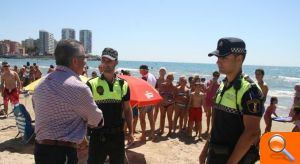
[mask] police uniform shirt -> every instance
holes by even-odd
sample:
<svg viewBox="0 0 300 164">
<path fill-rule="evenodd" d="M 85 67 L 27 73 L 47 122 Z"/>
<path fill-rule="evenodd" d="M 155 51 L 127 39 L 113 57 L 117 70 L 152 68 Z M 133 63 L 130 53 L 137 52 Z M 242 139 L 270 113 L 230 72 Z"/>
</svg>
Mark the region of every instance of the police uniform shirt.
<svg viewBox="0 0 300 164">
<path fill-rule="evenodd" d="M 123 111 L 123 107 L 122 102 L 131 100 L 130 99 L 130 93 L 129 86 L 127 90 L 127 91 L 124 96 L 123 96 L 121 101 L 114 101 L 110 100 L 104 101 L 98 102 L 100 101 L 96 101 L 96 103 L 99 109 L 102 110 L 104 119 L 104 127 L 102 128 L 111 128 L 122 127 L 123 125 L 123 116 L 122 118 Z M 105 78 L 102 74 L 101 77 L 97 77 L 93 79 L 103 80 L 106 82 L 109 88 L 109 90 L 104 90 L 105 87 L 103 86 L 97 86 L 97 92 L 98 92 L 100 96 L 104 95 L 108 92 L 114 92 L 114 90 L 113 89 L 115 85 L 119 85 L 119 81 L 121 80 L 123 80 L 116 77 L 113 83 L 109 83 Z M 93 92 L 93 90 L 89 80 L 87 83 L 87 84 Z"/>
<path fill-rule="evenodd" d="M 216 104 L 219 102 L 215 102 L 214 110 L 215 110 L 214 120 L 212 129 L 210 142 L 217 145 L 227 146 L 232 152 L 236 144 L 244 129 L 243 119 L 243 115 L 249 115 L 253 116 L 262 117 L 264 111 L 263 104 L 263 95 L 260 89 L 252 80 L 246 77 L 240 73 L 235 79 L 234 81 L 230 83 L 227 87 L 224 86 L 223 90 L 225 91 L 232 87 L 235 83 L 241 82 L 241 78 L 246 78 L 251 85 L 250 89 L 245 92 L 242 97 L 241 104 L 242 109 L 239 109 L 241 113 L 235 113 L 231 111 L 227 108 L 222 108 Z M 217 94 L 223 92 L 219 88 Z M 231 99 L 236 103 L 236 97 Z M 224 79 L 222 83 L 226 84 L 226 79 Z"/>
</svg>

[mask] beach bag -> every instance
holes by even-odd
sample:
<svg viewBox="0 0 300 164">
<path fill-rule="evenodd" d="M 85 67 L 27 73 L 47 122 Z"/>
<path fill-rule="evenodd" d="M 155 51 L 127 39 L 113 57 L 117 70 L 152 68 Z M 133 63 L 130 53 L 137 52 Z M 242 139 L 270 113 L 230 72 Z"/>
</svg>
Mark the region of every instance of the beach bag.
<svg viewBox="0 0 300 164">
<path fill-rule="evenodd" d="M 34 135 L 34 128 L 32 124 L 33 121 L 32 120 L 29 113 L 28 112 L 23 104 L 16 104 L 13 109 L 14 117 L 15 115 L 16 125 L 17 127 L 19 132 L 15 138 L 20 134 L 22 135 L 23 141 L 24 143 L 28 143 Z"/>
</svg>

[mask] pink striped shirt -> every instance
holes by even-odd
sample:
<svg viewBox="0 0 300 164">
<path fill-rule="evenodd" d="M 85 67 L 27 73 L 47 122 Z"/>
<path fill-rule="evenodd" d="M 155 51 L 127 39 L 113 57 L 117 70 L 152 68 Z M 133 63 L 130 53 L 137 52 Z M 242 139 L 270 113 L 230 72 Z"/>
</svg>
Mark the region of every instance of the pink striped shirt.
<svg viewBox="0 0 300 164">
<path fill-rule="evenodd" d="M 76 143 L 80 143 L 86 134 L 88 124 L 96 127 L 103 118 L 102 111 L 99 110 L 93 99 L 92 94 L 88 86 L 80 80 L 79 76 L 69 68 L 62 66 L 57 66 L 56 70 L 47 76 L 37 87 L 33 96 L 33 101 L 35 113 L 35 127 L 36 139 L 39 140 L 49 139 L 53 140 L 68 141 Z"/>
</svg>

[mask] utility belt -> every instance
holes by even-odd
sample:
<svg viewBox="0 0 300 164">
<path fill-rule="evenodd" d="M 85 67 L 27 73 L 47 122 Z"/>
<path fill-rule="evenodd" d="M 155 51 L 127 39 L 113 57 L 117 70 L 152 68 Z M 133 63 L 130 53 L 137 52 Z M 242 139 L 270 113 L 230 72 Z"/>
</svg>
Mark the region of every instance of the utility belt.
<svg viewBox="0 0 300 164">
<path fill-rule="evenodd" d="M 90 129 L 89 127 L 88 131 L 88 135 L 100 135 L 107 134 L 109 135 L 118 134 L 122 133 L 124 129 L 122 128 L 124 127 L 111 127 L 109 128 Z"/>
<path fill-rule="evenodd" d="M 209 143 L 209 150 L 208 148 L 209 154 L 213 156 L 213 158 L 217 158 L 217 156 L 227 156 L 229 160 L 229 158 L 233 150 L 233 149 L 228 146 L 215 144 L 211 143 Z M 259 161 L 259 152 L 258 145 L 252 145 L 247 152 L 240 161 L 239 164 L 254 164 L 258 159 Z"/>
<path fill-rule="evenodd" d="M 210 154 L 218 155 L 222 155 L 227 156 L 227 155 L 230 156 L 232 151 L 229 147 L 230 146 L 221 145 L 210 143 L 209 144 L 209 148 L 208 150 Z"/>
</svg>

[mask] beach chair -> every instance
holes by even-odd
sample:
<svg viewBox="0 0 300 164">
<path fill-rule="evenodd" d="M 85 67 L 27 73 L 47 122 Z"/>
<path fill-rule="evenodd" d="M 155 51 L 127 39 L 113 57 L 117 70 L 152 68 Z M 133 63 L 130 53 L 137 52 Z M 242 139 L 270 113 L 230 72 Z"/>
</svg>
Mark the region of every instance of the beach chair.
<svg viewBox="0 0 300 164">
<path fill-rule="evenodd" d="M 16 122 L 16 125 L 18 129 L 18 133 L 15 138 L 17 138 L 21 133 L 22 137 L 22 140 L 24 144 L 26 144 L 30 142 L 30 140 L 34 138 L 34 127 L 32 124 L 33 122 L 30 116 L 30 115 L 23 104 L 16 104 L 13 109 L 14 114 Z"/>
</svg>

